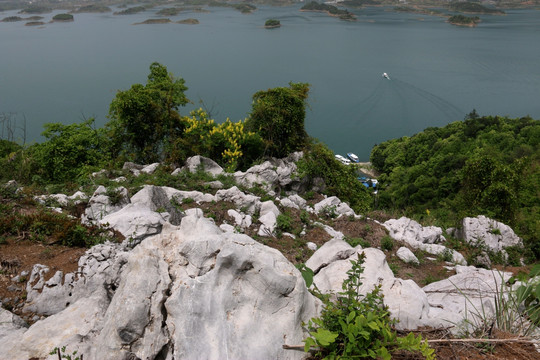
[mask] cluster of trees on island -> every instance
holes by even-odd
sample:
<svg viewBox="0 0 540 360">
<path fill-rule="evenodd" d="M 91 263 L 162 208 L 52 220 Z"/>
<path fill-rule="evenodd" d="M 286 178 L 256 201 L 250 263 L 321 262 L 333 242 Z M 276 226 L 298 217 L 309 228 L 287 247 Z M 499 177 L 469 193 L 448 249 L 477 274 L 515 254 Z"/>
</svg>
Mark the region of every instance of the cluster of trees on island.
<svg viewBox="0 0 540 360">
<path fill-rule="evenodd" d="M 458 121 L 441 128 L 429 128 L 416 135 L 387 141 L 374 147 L 371 154 L 372 166 L 380 172 L 378 197 L 374 197 L 357 179 L 358 174 L 353 166 L 345 166 L 335 160 L 333 152 L 325 145 L 308 136 L 304 126 L 307 102 L 310 86 L 304 83 L 292 83 L 288 86 L 259 91 L 254 94 L 252 108 L 247 119 L 235 122 L 228 120 L 217 124 L 203 108 L 182 116 L 178 109 L 190 102 L 185 94 L 187 88 L 183 79 L 170 74 L 164 65 L 152 63 L 146 84 L 134 84 L 129 89 L 118 91 L 110 106 L 109 121 L 103 128 L 96 128 L 93 119 L 68 125 L 53 123 L 45 124 L 44 142 L 26 146 L 15 143 L 13 138 L 0 140 L 0 182 L 15 179 L 22 184 L 38 186 L 89 182 L 89 174 L 104 168 L 114 168 L 127 161 L 149 164 L 158 161 L 178 166 L 189 156 L 202 155 L 213 159 L 229 171 L 244 170 L 267 157 L 284 157 L 295 151 L 304 151 L 304 157 L 298 164 L 299 175 L 311 180 L 323 179 L 326 184 L 325 194 L 338 196 L 360 214 L 375 209 L 404 214 L 422 221 L 447 227 L 465 216 L 486 215 L 510 224 L 526 242 L 528 259 L 540 259 L 540 218 L 540 205 L 538 187 L 540 180 L 540 121 L 527 117 L 517 119 L 495 116 L 480 116 L 474 111 L 463 121 Z"/>
</svg>

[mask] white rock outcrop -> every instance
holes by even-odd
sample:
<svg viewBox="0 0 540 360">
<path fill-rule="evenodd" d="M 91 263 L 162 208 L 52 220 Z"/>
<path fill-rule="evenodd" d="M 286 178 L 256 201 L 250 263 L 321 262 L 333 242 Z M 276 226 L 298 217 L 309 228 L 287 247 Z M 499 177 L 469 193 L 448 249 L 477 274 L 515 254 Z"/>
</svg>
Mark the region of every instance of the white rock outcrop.
<svg viewBox="0 0 540 360">
<path fill-rule="evenodd" d="M 52 348 L 65 345 L 67 354 L 76 350 L 89 360 L 138 358 L 143 359 L 302 359 L 307 355 L 300 351 L 283 349 L 282 344 L 299 344 L 306 337 L 301 324 L 318 314 L 320 302 L 310 294 L 300 273 L 280 252 L 263 245 L 242 234 L 224 233 L 209 219 L 203 218 L 200 209 L 189 209 L 178 227 L 166 225 L 160 235 L 148 237 L 130 252 L 108 253 L 105 245 L 86 259 L 85 271 L 81 268 L 81 279 L 88 287 L 88 295 L 79 297 L 68 307 L 31 326 L 0 338 L 0 359 L 25 360 L 32 357 L 54 359 L 49 353 Z M 101 275 L 107 268 L 91 273 L 89 269 L 99 264 L 100 255 L 114 267 L 115 278 L 105 280 Z M 79 285 L 57 282 L 56 287 L 67 287 L 75 291 Z"/>
<path fill-rule="evenodd" d="M 484 245 L 490 250 L 497 252 L 504 250 L 504 248 L 511 246 L 523 246 L 522 241 L 509 226 L 481 215 L 474 218 L 467 217 L 462 220 L 462 228 L 456 232 L 456 235 L 467 242 L 474 245 Z"/>
<path fill-rule="evenodd" d="M 468 264 L 462 254 L 457 251 L 448 248 L 438 243 L 446 240 L 442 234 L 443 232 L 441 228 L 432 226 L 424 227 L 415 221 L 405 217 L 401 217 L 400 219 L 392 219 L 387 221 L 382 224 L 389 232 L 389 234 L 393 239 L 404 242 L 413 248 L 422 250 L 433 255 L 443 255 L 449 253 L 452 263 L 463 265 Z"/>
<path fill-rule="evenodd" d="M 88 206 L 81 218 L 81 222 L 85 224 L 96 224 L 105 217 L 110 214 L 120 210 L 130 202 L 128 195 L 127 189 L 123 187 L 116 188 L 115 191 L 118 198 L 113 202 L 107 194 L 107 189 L 103 186 L 99 186 L 95 191 L 89 201 Z"/>
</svg>

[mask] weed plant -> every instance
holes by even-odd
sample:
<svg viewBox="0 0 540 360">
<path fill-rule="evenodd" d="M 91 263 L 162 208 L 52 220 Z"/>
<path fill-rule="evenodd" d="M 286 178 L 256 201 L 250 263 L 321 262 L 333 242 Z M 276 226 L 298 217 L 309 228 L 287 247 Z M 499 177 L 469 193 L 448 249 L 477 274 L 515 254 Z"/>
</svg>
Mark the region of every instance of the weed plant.
<svg viewBox="0 0 540 360">
<path fill-rule="evenodd" d="M 315 356 L 326 359 L 371 357 L 369 358 L 391 359 L 392 353 L 398 350 L 402 350 L 421 353 L 426 359 L 435 359 L 434 351 L 422 337 L 410 333 L 404 337 L 399 337 L 392 326 L 395 322 L 391 319 L 387 308 L 384 304 L 380 285 L 375 287 L 373 291 L 363 296 L 358 292 L 362 284 L 360 277 L 363 272 L 363 263 L 366 257 L 362 252 L 359 256 L 357 261 L 351 261 L 352 267 L 347 273 L 348 277 L 342 284 L 342 292 L 338 293 L 334 300 L 332 294 L 322 294 L 315 286 L 315 295 L 322 300 L 324 307 L 320 317 L 311 319 L 307 325 L 310 336 L 305 341 L 304 351 L 309 351 L 313 348 L 316 352 Z M 312 279 L 313 273 L 306 270 L 304 266 L 301 270 L 306 280 Z"/>
</svg>

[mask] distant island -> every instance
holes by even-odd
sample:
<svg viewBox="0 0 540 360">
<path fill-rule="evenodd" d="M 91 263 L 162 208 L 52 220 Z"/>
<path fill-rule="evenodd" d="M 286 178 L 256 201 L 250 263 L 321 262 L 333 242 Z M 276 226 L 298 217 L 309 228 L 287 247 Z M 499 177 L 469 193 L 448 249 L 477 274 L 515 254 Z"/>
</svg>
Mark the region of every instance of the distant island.
<svg viewBox="0 0 540 360">
<path fill-rule="evenodd" d="M 501 15 L 505 15 L 505 12 L 497 9 L 486 7 L 478 3 L 470 2 L 455 2 L 448 5 L 449 10 L 457 12 L 465 13 L 470 14 L 480 14 Z"/>
<path fill-rule="evenodd" d="M 215 1 L 210 1 L 207 6 L 216 7 L 228 7 L 233 8 L 241 12 L 242 13 L 248 14 L 253 12 L 253 11 L 257 9 L 255 5 L 245 3 L 239 4 L 232 4 Z"/>
<path fill-rule="evenodd" d="M 455 15 L 453 16 L 452 16 L 447 20 L 450 24 L 460 26 L 474 27 L 481 21 L 479 17 L 478 16 L 470 17 L 462 15 Z"/>
<path fill-rule="evenodd" d="M 128 9 L 112 13 L 115 15 L 129 15 L 138 13 L 146 10 L 148 8 L 144 6 L 135 6 L 137 7 L 126 8 Z"/>
<path fill-rule="evenodd" d="M 15 22 L 25 20 L 21 17 L 17 16 L 11 16 L 4 18 L 0 21 L 5 22 Z"/>
<path fill-rule="evenodd" d="M 108 6 L 95 4 L 90 4 L 92 5 L 85 5 L 80 7 L 74 11 L 72 12 L 77 13 L 103 13 L 113 11 Z"/>
<path fill-rule="evenodd" d="M 52 11 L 53 10 L 49 7 L 38 5 L 32 5 L 28 7 L 21 10 L 19 13 L 35 14 L 39 14 L 48 13 Z"/>
<path fill-rule="evenodd" d="M 171 23 L 171 20 L 167 18 L 165 19 L 148 19 L 142 22 L 136 23 L 133 25 L 150 24 L 162 24 Z"/>
<path fill-rule="evenodd" d="M 337 17 L 341 20 L 350 21 L 355 21 L 356 19 L 355 15 L 351 13 L 347 10 L 341 10 L 334 6 L 316 2 L 317 1 L 311 1 L 311 2 L 303 6 L 300 11 L 323 12 L 333 16 Z"/>
<path fill-rule="evenodd" d="M 425 8 L 416 6 L 397 6 L 392 9 L 392 10 L 396 12 L 412 13 L 419 14 L 435 16 L 443 16 L 444 14 L 441 10 Z"/>
<path fill-rule="evenodd" d="M 32 22 L 28 22 L 24 25 L 27 26 L 34 26 L 45 25 L 45 23 L 40 21 L 30 21 Z"/>
<path fill-rule="evenodd" d="M 181 20 L 176 22 L 179 24 L 185 24 L 192 25 L 199 24 L 199 20 L 192 18 Z"/>
<path fill-rule="evenodd" d="M 181 8 L 174 7 L 172 8 L 166 8 L 162 9 L 157 12 L 157 15 L 164 16 L 175 16 L 179 14 L 179 13 L 184 10 Z"/>
<path fill-rule="evenodd" d="M 265 22 L 265 26 L 264 27 L 268 29 L 275 28 L 279 28 L 281 25 L 279 20 L 274 19 L 270 19 Z"/>
<path fill-rule="evenodd" d="M 61 13 L 54 16 L 52 19 L 53 22 L 70 22 L 74 21 L 74 19 L 73 15 L 65 13 Z"/>
</svg>

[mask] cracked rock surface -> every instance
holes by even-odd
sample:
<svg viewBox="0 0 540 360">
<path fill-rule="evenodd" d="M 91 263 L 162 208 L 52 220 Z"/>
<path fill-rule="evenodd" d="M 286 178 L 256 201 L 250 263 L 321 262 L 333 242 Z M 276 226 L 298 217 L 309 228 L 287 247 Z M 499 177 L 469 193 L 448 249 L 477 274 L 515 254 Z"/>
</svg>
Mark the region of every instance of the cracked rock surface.
<svg viewBox="0 0 540 360">
<path fill-rule="evenodd" d="M 78 274 L 77 281 L 53 286 L 59 290 L 67 286 L 75 294 L 79 281 L 91 285 L 92 292 L 78 297 L 73 304 L 26 329 L 22 328 L 0 339 L 0 359 L 25 360 L 31 358 L 56 359 L 48 353 L 56 346 L 66 346 L 65 353 L 70 354 L 76 350 L 87 359 L 302 359 L 307 355 L 303 352 L 283 349 L 281 345 L 301 343 L 305 336 L 301 325 L 319 312 L 319 302 L 307 289 L 300 273 L 280 252 L 256 242 L 246 235 L 222 232 L 211 220 L 203 217 L 200 210 L 194 209 L 187 212 L 179 227 L 165 223 L 161 234 L 146 238 L 130 252 L 111 253 L 111 267 L 115 267 L 116 279 L 106 278 L 91 270 L 95 259 L 105 252 L 104 245 L 86 258 L 86 270 Z"/>
</svg>

